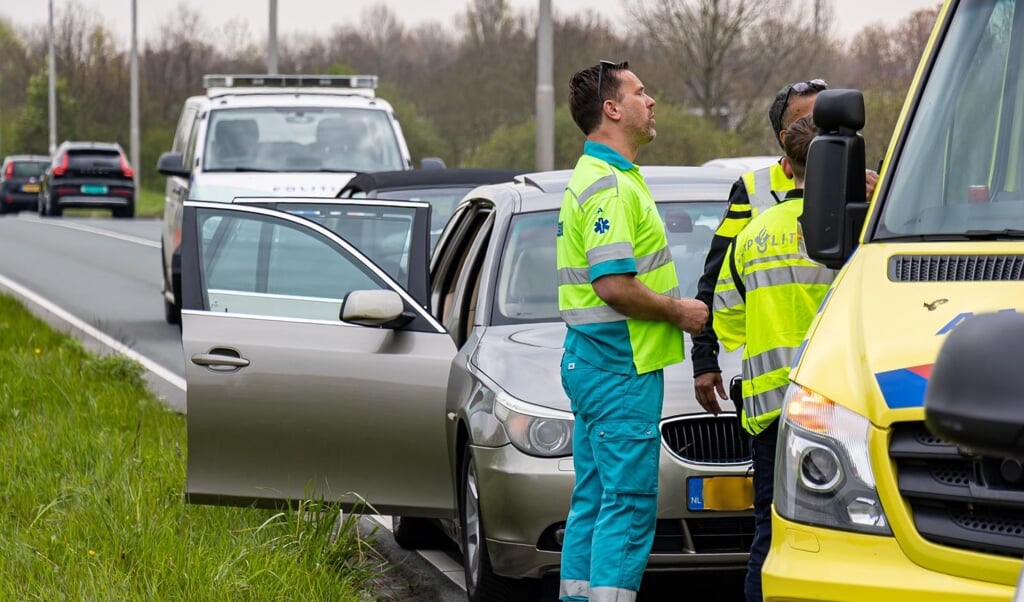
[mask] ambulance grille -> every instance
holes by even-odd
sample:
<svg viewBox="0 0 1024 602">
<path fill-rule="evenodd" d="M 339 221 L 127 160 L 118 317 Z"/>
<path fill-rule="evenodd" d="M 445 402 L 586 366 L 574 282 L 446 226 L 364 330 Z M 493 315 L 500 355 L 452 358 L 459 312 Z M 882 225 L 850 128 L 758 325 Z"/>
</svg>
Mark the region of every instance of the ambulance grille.
<svg viewBox="0 0 1024 602">
<path fill-rule="evenodd" d="M 888 276 L 891 281 L 898 282 L 980 281 L 1005 281 L 1024 280 L 1024 255 L 898 255 L 890 258 L 888 268 Z"/>
<path fill-rule="evenodd" d="M 723 413 L 718 416 L 697 415 L 671 419 L 662 423 L 661 429 L 663 441 L 672 454 L 685 461 L 698 464 L 720 465 L 727 464 L 741 464 L 751 461 L 751 445 L 749 437 L 744 433 L 734 414 Z"/>
<path fill-rule="evenodd" d="M 956 446 L 932 435 L 921 421 L 894 424 L 888 452 L 896 467 L 898 488 L 903 498 L 909 503 L 916 528 L 922 537 L 935 543 L 955 548 L 1017 558 L 1024 554 L 1024 478 L 1019 460 L 980 457 L 962 451 Z"/>
</svg>

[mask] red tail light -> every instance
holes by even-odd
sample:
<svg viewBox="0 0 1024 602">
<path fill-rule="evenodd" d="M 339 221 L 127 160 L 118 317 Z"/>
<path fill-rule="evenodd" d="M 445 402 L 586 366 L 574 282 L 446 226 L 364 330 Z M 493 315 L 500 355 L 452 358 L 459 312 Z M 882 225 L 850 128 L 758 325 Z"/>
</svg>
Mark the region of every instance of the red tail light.
<svg viewBox="0 0 1024 602">
<path fill-rule="evenodd" d="M 8 164 L 6 168 L 4 177 L 7 178 L 12 178 L 14 174 L 14 163 L 12 162 Z"/>
<path fill-rule="evenodd" d="M 120 160 L 121 168 L 126 179 L 134 179 L 134 169 L 130 167 L 125 156 L 120 154 Z"/>
<path fill-rule="evenodd" d="M 68 168 L 69 162 L 69 154 L 64 154 L 61 161 L 60 165 L 54 167 L 52 172 L 54 176 L 64 176 Z"/>
</svg>

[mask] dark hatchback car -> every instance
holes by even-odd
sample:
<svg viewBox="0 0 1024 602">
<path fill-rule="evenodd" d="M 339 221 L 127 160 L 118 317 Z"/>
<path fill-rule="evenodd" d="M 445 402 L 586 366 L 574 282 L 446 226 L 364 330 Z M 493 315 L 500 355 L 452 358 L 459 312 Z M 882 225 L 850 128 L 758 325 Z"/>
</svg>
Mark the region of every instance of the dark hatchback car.
<svg viewBox="0 0 1024 602">
<path fill-rule="evenodd" d="M 34 209 L 37 205 L 40 188 L 40 177 L 50 161 L 49 157 L 42 155 L 12 155 L 5 158 L 0 166 L 0 214 Z"/>
<path fill-rule="evenodd" d="M 111 210 L 114 218 L 130 218 L 134 216 L 135 204 L 134 169 L 130 166 L 123 150 L 117 143 L 92 142 L 64 142 L 57 148 L 50 165 L 43 174 L 41 190 L 38 199 L 39 215 L 60 216 L 65 208 L 105 208 Z"/>
<path fill-rule="evenodd" d="M 510 182 L 525 170 L 472 168 L 442 168 L 379 172 L 364 172 L 353 177 L 339 193 L 338 198 L 366 198 L 421 201 L 429 203 L 431 207 L 430 226 L 430 250 L 435 247 L 439 235 L 457 205 L 468 192 L 480 185 L 495 184 Z"/>
</svg>

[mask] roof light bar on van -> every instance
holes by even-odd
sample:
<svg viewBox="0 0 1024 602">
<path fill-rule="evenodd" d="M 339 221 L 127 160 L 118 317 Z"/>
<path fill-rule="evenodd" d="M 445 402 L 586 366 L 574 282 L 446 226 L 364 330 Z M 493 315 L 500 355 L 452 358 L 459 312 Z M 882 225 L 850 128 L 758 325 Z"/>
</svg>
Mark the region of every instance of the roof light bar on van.
<svg viewBox="0 0 1024 602">
<path fill-rule="evenodd" d="M 216 88 L 320 88 L 376 89 L 378 82 L 378 76 L 374 75 L 276 75 L 246 74 L 236 75 L 208 74 L 203 76 L 203 81 L 205 89 Z"/>
</svg>

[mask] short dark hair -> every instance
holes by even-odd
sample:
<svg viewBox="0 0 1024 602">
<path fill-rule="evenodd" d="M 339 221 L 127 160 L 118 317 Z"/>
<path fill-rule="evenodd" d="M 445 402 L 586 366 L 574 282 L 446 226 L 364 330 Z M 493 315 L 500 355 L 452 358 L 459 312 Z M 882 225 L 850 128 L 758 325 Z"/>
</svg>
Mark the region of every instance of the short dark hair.
<svg viewBox="0 0 1024 602">
<path fill-rule="evenodd" d="M 617 62 L 601 61 L 600 63 L 577 72 L 570 77 L 568 101 L 570 112 L 574 121 L 584 134 L 588 135 L 600 125 L 602 112 L 603 100 L 617 96 L 621 82 L 618 71 L 630 68 L 628 61 Z M 597 90 L 599 79 L 602 90 Z"/>
<path fill-rule="evenodd" d="M 783 129 L 787 129 L 789 125 L 786 120 L 789 102 L 792 97 L 802 97 L 812 95 L 828 89 L 827 83 L 822 79 L 812 79 L 805 81 L 792 83 L 779 90 L 775 96 L 769 109 L 768 115 L 777 142 L 781 143 L 779 136 Z"/>
<path fill-rule="evenodd" d="M 811 142 L 818 132 L 813 122 L 812 116 L 808 115 L 793 122 L 786 129 L 784 148 L 785 154 L 789 161 L 796 178 L 802 180 L 805 174 L 808 150 Z"/>
</svg>

